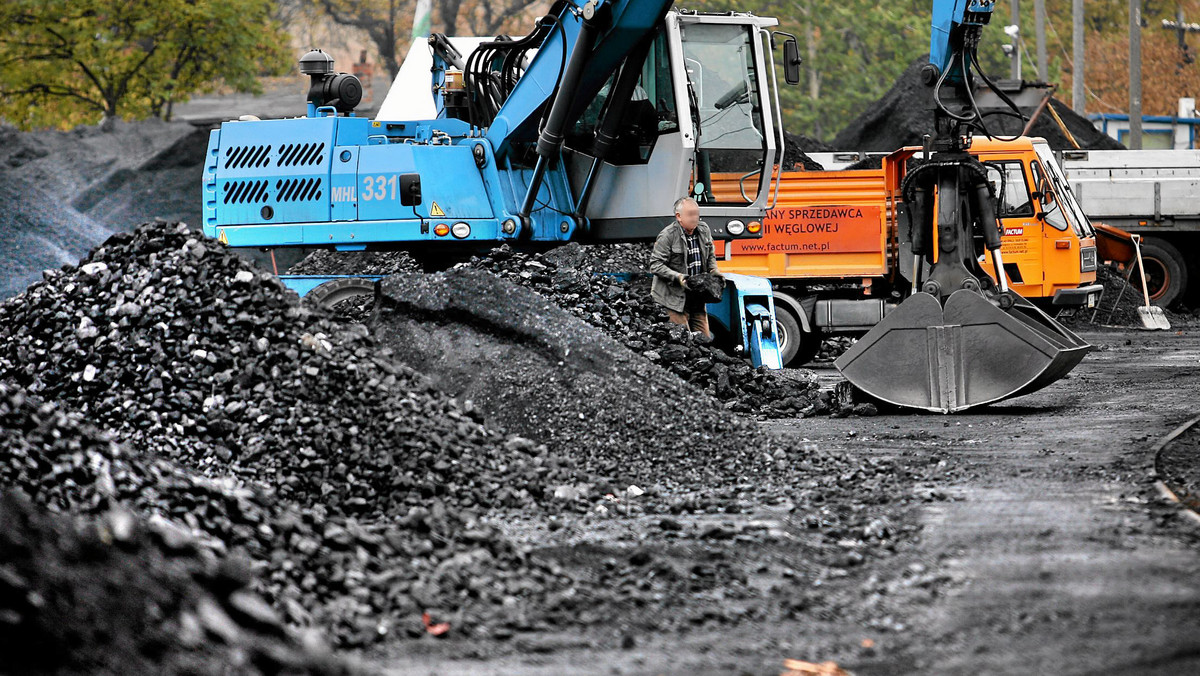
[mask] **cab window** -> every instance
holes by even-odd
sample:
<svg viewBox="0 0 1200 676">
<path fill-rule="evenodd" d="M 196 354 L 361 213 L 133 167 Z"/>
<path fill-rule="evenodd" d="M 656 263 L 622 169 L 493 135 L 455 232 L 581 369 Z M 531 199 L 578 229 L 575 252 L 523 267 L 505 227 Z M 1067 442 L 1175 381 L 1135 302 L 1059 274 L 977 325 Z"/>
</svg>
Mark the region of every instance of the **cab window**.
<svg viewBox="0 0 1200 676">
<path fill-rule="evenodd" d="M 1045 222 L 1058 231 L 1067 231 L 1070 227 L 1068 222 L 1046 175 L 1039 162 L 1032 162 L 1031 167 L 1035 184 L 1042 195 L 1040 200 Z"/>
<path fill-rule="evenodd" d="M 992 170 L 988 172 L 989 181 L 991 182 L 994 194 L 1003 198 L 1000 208 L 1000 217 L 1034 216 L 1034 209 L 1031 195 L 1023 165 L 1018 161 L 1006 161 L 1004 162 L 990 162 L 986 165 Z M 1003 185 L 1001 185 L 1001 176 L 1003 176 Z"/>
<path fill-rule="evenodd" d="M 643 65 L 640 77 L 631 100 L 625 104 L 616 140 L 605 161 L 617 165 L 640 164 L 647 162 L 659 135 L 679 131 L 674 87 L 672 82 L 665 34 L 660 33 L 655 40 Z M 596 130 L 604 114 L 610 92 L 615 85 L 619 68 L 590 103 L 567 136 L 567 146 L 587 154 L 591 152 Z"/>
<path fill-rule="evenodd" d="M 688 24 L 683 27 L 684 66 L 688 77 L 689 97 L 694 107 L 694 121 L 698 138 L 694 182 L 705 187 L 700 199 L 704 202 L 745 206 L 757 199 L 760 186 L 768 177 L 762 175 L 766 146 L 763 112 L 760 107 L 760 88 L 752 31 L 748 26 L 729 24 Z M 711 183 L 714 179 L 735 180 L 741 189 L 713 191 Z"/>
</svg>

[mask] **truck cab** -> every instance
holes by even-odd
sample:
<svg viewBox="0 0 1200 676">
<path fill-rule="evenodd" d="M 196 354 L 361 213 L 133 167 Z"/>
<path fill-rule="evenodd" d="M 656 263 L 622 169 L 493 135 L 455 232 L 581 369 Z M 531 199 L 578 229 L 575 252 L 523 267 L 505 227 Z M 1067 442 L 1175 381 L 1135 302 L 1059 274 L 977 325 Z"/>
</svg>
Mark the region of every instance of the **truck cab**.
<svg viewBox="0 0 1200 676">
<path fill-rule="evenodd" d="M 970 150 L 987 168 L 994 189 L 1000 197 L 998 215 L 1003 227 L 1002 251 L 1009 282 L 1019 294 L 1047 308 L 1092 307 L 1098 302 L 1100 289 L 1095 285 L 1097 265 L 1096 234 L 1071 191 L 1048 144 L 1042 139 L 1022 138 L 1009 142 L 976 137 Z M 983 268 L 991 274 L 989 265 Z"/>
</svg>

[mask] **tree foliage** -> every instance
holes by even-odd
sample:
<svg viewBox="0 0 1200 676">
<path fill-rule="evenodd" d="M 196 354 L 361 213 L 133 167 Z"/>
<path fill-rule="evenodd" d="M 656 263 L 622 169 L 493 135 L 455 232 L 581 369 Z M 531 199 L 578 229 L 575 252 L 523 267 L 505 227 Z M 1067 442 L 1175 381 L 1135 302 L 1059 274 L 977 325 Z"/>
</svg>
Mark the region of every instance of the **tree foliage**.
<svg viewBox="0 0 1200 676">
<path fill-rule="evenodd" d="M 1200 97 L 1200 35 L 1185 35 L 1181 44 L 1178 33 L 1162 26 L 1163 19 L 1174 19 L 1181 10 L 1187 22 L 1200 22 L 1200 0 L 1142 0 L 1143 113 L 1149 115 L 1174 115 L 1179 97 Z M 1085 67 L 1084 80 L 1088 112 L 1127 113 L 1129 84 L 1129 32 L 1127 0 L 1088 0 L 1085 4 Z M 1047 47 L 1050 81 L 1059 84 L 1061 92 L 1070 92 L 1075 71 L 1072 52 L 1070 3 L 1047 2 Z M 1031 27 L 1025 31 L 1027 43 L 1032 43 L 1032 13 L 1026 18 L 1023 11 L 1023 24 Z"/>
<path fill-rule="evenodd" d="M 785 126 L 789 131 L 828 140 L 886 91 L 914 58 L 929 51 L 929 1 L 901 0 L 889 3 L 842 0 L 836 3 L 817 0 L 770 0 L 755 2 L 749 6 L 729 0 L 702 0 L 695 8 L 709 11 L 750 11 L 759 15 L 779 18 L 780 26 L 775 30 L 796 35 L 804 61 L 802 82 L 797 86 L 786 86 L 780 78 L 780 92 Z M 782 42 L 775 50 L 777 72 L 782 72 Z"/>
<path fill-rule="evenodd" d="M 238 91 L 259 91 L 258 75 L 281 72 L 292 64 L 285 34 L 269 19 L 272 4 L 266 0 L 7 0 L 0 5 L 0 24 L 7 28 L 0 36 L 0 117 L 22 127 L 67 127 L 80 123 L 155 115 L 168 118 L 173 105 L 204 89 L 221 83 Z"/>
<path fill-rule="evenodd" d="M 779 30 L 797 35 L 805 62 L 800 87 L 782 86 L 781 101 L 788 130 L 827 140 L 887 91 L 906 67 L 916 58 L 929 51 L 931 8 L 929 0 L 901 0 L 889 3 L 876 0 L 759 0 L 749 3 L 726 0 L 701 0 L 688 6 L 711 11 L 747 11 L 780 19 Z M 1180 9 L 1188 22 L 1200 22 L 1200 0 L 1143 0 L 1143 109 L 1146 114 L 1173 115 L 1178 98 L 1200 94 L 1200 35 L 1185 36 L 1183 49 L 1176 32 L 1162 28 L 1162 19 L 1174 19 Z M 1087 111 L 1092 112 L 1128 112 L 1128 0 L 1085 0 Z M 1059 85 L 1059 98 L 1068 98 L 1072 83 L 1072 2 L 1046 2 L 1048 81 Z M 1010 42 L 1003 29 L 1011 22 L 1011 0 L 1001 0 L 980 44 L 980 59 L 991 74 L 1008 77 L 1010 61 L 1002 47 Z M 1025 80 L 1036 80 L 1035 33 L 1032 0 L 1020 2 L 1023 74 Z"/>
</svg>

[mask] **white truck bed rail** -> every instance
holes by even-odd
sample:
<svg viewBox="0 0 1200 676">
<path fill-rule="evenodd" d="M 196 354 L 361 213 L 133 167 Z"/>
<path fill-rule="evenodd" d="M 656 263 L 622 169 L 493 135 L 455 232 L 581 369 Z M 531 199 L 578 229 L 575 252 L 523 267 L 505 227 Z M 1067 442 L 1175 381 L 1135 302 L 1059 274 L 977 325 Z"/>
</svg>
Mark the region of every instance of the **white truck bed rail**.
<svg viewBox="0 0 1200 676">
<path fill-rule="evenodd" d="M 1066 151 L 1062 153 L 1061 165 L 1074 193 L 1088 216 L 1120 227 L 1157 224 L 1170 225 L 1200 225 L 1200 151 L 1190 150 L 1134 151 L 1111 150 L 1107 151 Z"/>
</svg>

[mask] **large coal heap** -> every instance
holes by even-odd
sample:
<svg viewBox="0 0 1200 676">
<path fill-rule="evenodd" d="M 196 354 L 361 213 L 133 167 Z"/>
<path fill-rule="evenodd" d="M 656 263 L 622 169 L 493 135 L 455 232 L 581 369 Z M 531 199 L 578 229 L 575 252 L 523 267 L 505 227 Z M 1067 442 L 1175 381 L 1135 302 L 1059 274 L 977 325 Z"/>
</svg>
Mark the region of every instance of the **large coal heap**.
<svg viewBox="0 0 1200 676">
<path fill-rule="evenodd" d="M 933 133 L 933 112 L 932 89 L 922 82 L 921 70 L 928 62 L 928 55 L 923 55 L 910 65 L 887 93 L 838 133 L 832 144 L 838 150 L 889 152 L 905 146 L 920 146 L 924 135 Z M 1050 103 L 1082 149 L 1124 149 L 1123 145 L 1098 130 L 1085 118 L 1078 115 L 1060 101 L 1053 99 Z M 1045 138 L 1053 149 L 1074 149 L 1073 145 L 1049 113 L 1045 111 L 1039 117 L 1028 135 Z M 1020 132 L 1025 125 L 1015 118 L 1003 116 L 988 116 L 986 120 L 990 130 L 997 135 L 1011 136 Z M 1031 115 L 1034 110 L 1024 110 L 1025 115 Z"/>
<path fill-rule="evenodd" d="M 76 414 L 68 414 L 0 381 L 0 567 L 0 610 L 5 628 L 0 637 L 6 673 L 179 674 L 268 673 L 344 673 L 347 669 L 318 647 L 303 648 L 269 604 L 250 587 L 250 568 L 235 557 L 224 559 L 170 518 L 177 510 L 160 510 L 163 497 L 201 496 L 205 488 L 171 463 L 135 457 Z M 128 507 L 143 509 L 141 517 Z"/>
<path fill-rule="evenodd" d="M 819 140 L 800 134 L 795 134 L 785 131 L 784 135 L 785 147 L 782 162 L 783 170 L 794 170 L 798 164 L 801 169 L 808 171 L 822 171 L 824 167 L 811 158 L 807 153 L 812 152 L 824 152 L 833 151 L 834 147 Z"/>
<path fill-rule="evenodd" d="M 752 424 L 725 411 L 719 402 L 633 352 L 539 294 L 481 270 L 460 268 L 434 275 L 413 274 L 388 276 L 381 284 L 381 296 L 372 325 L 375 337 L 408 363 L 431 375 L 438 387 L 473 402 L 485 412 L 488 422 L 548 445 L 554 451 L 570 456 L 618 491 L 630 485 L 716 483 L 724 477 L 752 475 L 761 470 L 771 442 Z"/>
<path fill-rule="evenodd" d="M 812 443 L 781 443 L 721 409 L 741 406 L 816 411 L 825 404 L 803 373 L 790 387 L 732 357 L 718 355 L 679 327 L 667 327 L 641 287 L 627 298 L 623 282 L 590 270 L 627 270 L 647 256 L 645 246 L 566 247 L 537 257 L 500 251 L 475 263 L 499 274 L 462 268 L 438 277 L 409 273 L 411 307 L 449 311 L 406 327 L 423 340 L 478 338 L 471 351 L 508 350 L 526 396 L 535 404 L 505 418 L 503 402 L 479 404 L 453 398 L 372 338 L 367 328 L 305 305 L 276 279 L 184 226 L 153 223 L 110 239 L 77 265 L 49 272 L 23 294 L 0 305 L 0 395 L 0 465 L 0 488 L 27 493 L 36 506 L 88 521 L 142 524 L 149 545 L 121 540 L 141 554 L 131 565 L 152 566 L 160 555 L 204 562 L 171 578 L 208 589 L 213 602 L 195 606 L 202 632 L 253 656 L 244 642 L 263 636 L 273 655 L 321 655 L 305 637 L 323 633 L 335 647 L 356 647 L 439 635 L 471 644 L 548 630 L 622 627 L 654 632 L 686 630 L 717 616 L 729 624 L 789 614 L 792 580 L 766 590 L 756 587 L 729 548 L 774 541 L 771 532 L 753 526 L 688 528 L 665 515 L 738 514 L 752 509 L 752 497 L 785 503 L 821 540 L 804 555 L 813 571 L 859 565 L 841 548 L 844 541 L 893 544 L 909 532 L 885 520 L 896 507 L 862 500 L 906 481 L 892 463 L 820 452 Z M 659 553 L 613 551 L 610 557 L 532 542 L 516 523 L 571 534 L 576 523 L 654 514 L 665 517 L 646 536 Z M 109 573 L 68 558 L 59 577 L 36 578 L 40 588 L 90 595 L 87 576 L 110 581 Z M 605 404 L 623 413 L 644 405 L 641 444 L 621 432 L 620 415 L 598 419 Z M 157 578 L 151 566 L 149 582 L 105 588 L 116 598 L 96 598 L 96 609 L 131 603 Z M 147 636 L 187 636 L 193 621 L 180 611 Z M 548 434 L 545 443 L 499 431 L 482 419 L 492 422 Z M 433 282 L 444 277 L 459 285 L 452 301 Z M 0 611 L 14 578 L 0 573 Z M 114 651 L 99 635 L 80 650 Z M 728 605 L 725 594 L 749 601 L 752 613 Z M 620 392 L 595 381 L 613 373 Z M 642 388 L 678 398 L 656 402 Z M 563 375 L 543 396 L 535 388 Z"/>
<path fill-rule="evenodd" d="M 209 131 L 186 124 L 150 120 L 136 123 L 118 122 L 110 132 L 94 127 L 80 127 L 68 132 L 52 131 L 22 132 L 0 125 L 0 265 L 7 273 L 0 281 L 0 299 L 17 293 L 40 276 L 42 270 L 74 262 L 118 229 L 156 218 L 200 223 L 201 200 L 199 191 Z"/>
<path fill-rule="evenodd" d="M 703 343 L 683 327 L 668 324 L 666 311 L 650 298 L 649 245 L 581 245 L 573 243 L 540 255 L 516 252 L 505 245 L 467 264 L 490 272 L 540 293 L 562 309 L 601 330 L 622 345 L 718 399 L 735 412 L 764 417 L 790 417 L 831 413 L 833 402 L 827 393 L 819 392 L 811 372 L 794 370 L 788 373 L 752 368 L 744 358 L 732 356 L 712 345 Z M 599 272 L 617 272 L 623 275 L 595 274 Z"/>
<path fill-rule="evenodd" d="M 376 348 L 361 325 L 347 325 L 305 306 L 273 276 L 253 271 L 243 259 L 186 227 L 150 224 L 111 238 L 77 266 L 56 272 L 0 307 L 0 380 L 79 412 L 134 447 L 146 462 L 117 473 L 107 450 L 50 457 L 54 449 L 35 444 L 4 479 L 48 504 L 74 509 L 116 500 L 171 519 L 220 551 L 244 550 L 265 572 L 260 589 L 291 625 L 319 625 L 341 645 L 369 643 L 391 635 L 424 635 L 423 610 L 452 621 L 456 633 L 480 635 L 530 626 L 523 609 L 563 586 L 563 577 L 530 559 L 477 517 L 489 508 L 529 506 L 559 485 L 580 480 L 568 461 L 527 440 L 499 434 L 480 425 L 479 417 Z"/>
</svg>

